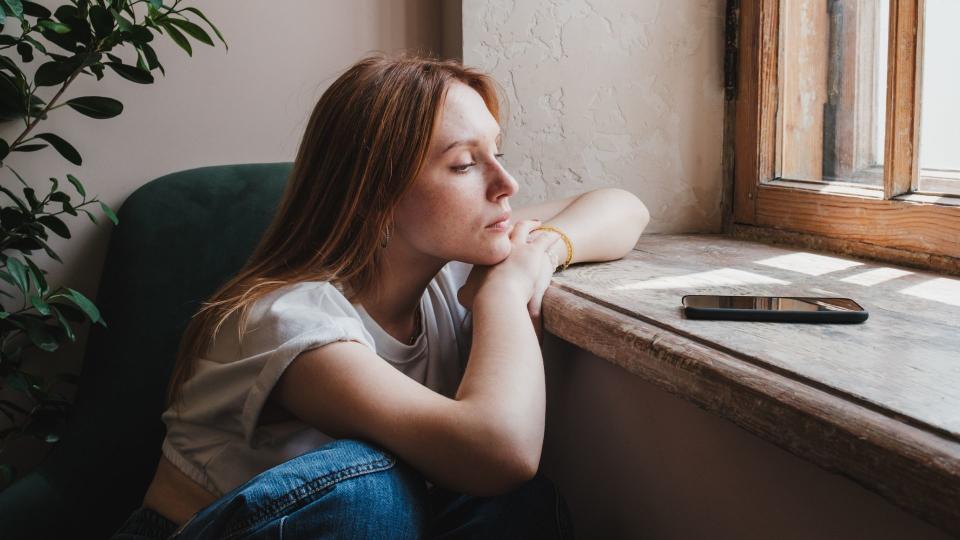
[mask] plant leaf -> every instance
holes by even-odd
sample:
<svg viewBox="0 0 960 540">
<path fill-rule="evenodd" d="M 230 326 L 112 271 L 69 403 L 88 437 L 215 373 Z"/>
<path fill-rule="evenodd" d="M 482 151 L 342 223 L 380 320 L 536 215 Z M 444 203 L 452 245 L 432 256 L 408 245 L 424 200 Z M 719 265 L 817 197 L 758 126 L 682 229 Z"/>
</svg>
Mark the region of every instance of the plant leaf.
<svg viewBox="0 0 960 540">
<path fill-rule="evenodd" d="M 34 293 L 29 295 L 30 300 L 32 305 L 37 309 L 37 311 L 43 315 L 50 315 L 50 310 L 48 305 L 43 300 L 40 296 Z"/>
<path fill-rule="evenodd" d="M 80 155 L 72 145 L 60 137 L 52 133 L 42 133 L 34 136 L 35 138 L 39 138 L 48 142 L 66 159 L 75 165 L 81 165 L 82 159 Z"/>
<path fill-rule="evenodd" d="M 71 288 L 67 287 L 68 294 L 64 295 L 73 302 L 89 317 L 92 322 L 101 324 L 105 327 L 107 326 L 95 305 L 86 297 L 81 293 Z"/>
<path fill-rule="evenodd" d="M 83 212 L 87 215 L 94 225 L 97 225 L 98 223 L 96 219 L 92 213 L 85 209 L 81 208 L 82 209 L 78 209 Z"/>
<path fill-rule="evenodd" d="M 142 84 L 154 83 L 154 78 L 149 72 L 133 66 L 131 66 L 116 62 L 106 62 L 105 64 L 115 71 L 120 76 L 130 81 Z"/>
<path fill-rule="evenodd" d="M 158 23 L 166 30 L 174 42 L 188 53 L 188 55 L 192 57 L 192 48 L 189 42 L 183 34 L 175 27 L 171 25 L 166 18 Z"/>
<path fill-rule="evenodd" d="M 30 44 L 24 41 L 17 43 L 16 50 L 20 54 L 22 59 L 24 63 L 28 63 L 32 61 L 34 57 L 33 54 L 33 49 Z"/>
<path fill-rule="evenodd" d="M 3 0 L 5 5 L 10 8 L 13 15 L 18 19 L 23 20 L 23 5 L 21 0 Z"/>
<path fill-rule="evenodd" d="M 4 193 L 13 200 L 22 211 L 26 213 L 30 212 L 30 210 L 27 206 L 25 202 L 23 201 L 12 192 L 6 188 L 0 185 L 0 192 Z"/>
<path fill-rule="evenodd" d="M 24 295 L 28 294 L 30 282 L 26 272 L 26 269 L 20 261 L 12 257 L 8 257 L 6 263 L 6 267 L 18 287 Z"/>
<path fill-rule="evenodd" d="M 57 191 L 49 195 L 51 201 L 62 202 L 70 202 L 70 196 L 66 193 L 61 191 Z"/>
<path fill-rule="evenodd" d="M 29 187 L 22 189 L 26 199 L 30 205 L 32 211 L 35 211 L 41 207 L 40 201 L 36 197 L 34 188 Z"/>
<path fill-rule="evenodd" d="M 20 144 L 12 149 L 12 151 L 25 152 L 30 152 L 39 150 L 47 147 L 49 145 L 43 144 Z"/>
<path fill-rule="evenodd" d="M 38 25 L 42 27 L 50 30 L 58 34 L 66 34 L 70 32 L 70 27 L 62 23 L 59 23 L 49 19 L 45 19 L 38 21 Z"/>
<path fill-rule="evenodd" d="M 22 4 L 26 15 L 38 18 L 50 18 L 52 14 L 48 9 L 32 1 L 22 0 Z"/>
<path fill-rule="evenodd" d="M 53 86 L 65 82 L 78 67 L 75 62 L 57 61 L 51 61 L 40 65 L 37 70 L 34 76 L 34 81 L 37 86 Z"/>
<path fill-rule="evenodd" d="M 72 341 L 76 341 L 76 338 L 71 326 L 59 309 L 53 304 L 49 304 L 50 308 L 54 313 L 58 321 L 65 332 L 68 338 Z"/>
<path fill-rule="evenodd" d="M 38 284 L 38 289 L 42 295 L 48 293 L 48 285 L 44 276 L 44 272 L 28 257 L 24 256 L 25 259 L 33 273 L 35 280 Z"/>
<path fill-rule="evenodd" d="M 89 15 L 95 32 L 95 36 L 99 39 L 109 35 L 113 30 L 114 24 L 114 20 L 110 13 L 103 7 L 95 4 L 89 8 Z"/>
<path fill-rule="evenodd" d="M 165 75 L 165 71 L 163 67 L 159 62 L 157 58 L 156 54 L 154 50 L 151 46 L 147 44 L 141 45 L 141 49 L 146 59 L 148 67 L 152 70 L 158 68 L 160 69 L 161 73 Z"/>
<path fill-rule="evenodd" d="M 62 259 L 40 238 L 34 238 L 33 240 L 40 244 L 41 248 L 45 251 L 45 253 L 53 259 L 61 263 L 63 263 Z"/>
<path fill-rule="evenodd" d="M 101 201 L 100 204 L 102 210 L 113 223 L 114 225 L 118 225 L 118 218 L 110 207 L 105 203 Z"/>
<path fill-rule="evenodd" d="M 40 42 L 28 35 L 25 34 L 22 36 L 25 41 L 27 41 L 32 44 L 35 48 L 43 53 L 47 53 L 45 46 Z"/>
<path fill-rule="evenodd" d="M 118 25 L 119 30 L 123 31 L 127 31 L 134 24 L 124 17 L 115 9 L 111 8 L 109 11 Z"/>
<path fill-rule="evenodd" d="M 123 104 L 118 100 L 106 97 L 98 96 L 88 96 L 69 99 L 66 104 L 78 112 L 92 118 L 101 119 L 106 119 L 114 117 L 120 114 L 123 110 Z"/>
<path fill-rule="evenodd" d="M 70 183 L 74 186 L 77 191 L 81 196 L 81 197 L 85 197 L 85 191 L 82 185 L 78 179 L 71 174 L 66 174 L 67 178 Z"/>
<path fill-rule="evenodd" d="M 27 334 L 33 344 L 42 350 L 52 352 L 59 348 L 59 344 L 54 334 L 50 330 L 48 326 L 38 319 L 33 317 L 22 317 L 21 320 L 26 328 Z"/>
<path fill-rule="evenodd" d="M 71 236 L 70 230 L 64 222 L 55 216 L 51 215 L 45 215 L 39 217 L 37 220 L 59 236 L 63 238 L 69 239 Z"/>
<path fill-rule="evenodd" d="M 213 46 L 213 42 L 209 35 L 199 26 L 192 22 L 184 19 L 169 18 L 165 19 L 169 24 L 174 25 L 181 29 L 192 37 L 208 45 Z"/>
<path fill-rule="evenodd" d="M 219 39 L 223 42 L 226 50 L 230 49 L 229 48 L 226 42 L 221 33 L 217 28 L 201 11 L 196 8 L 192 7 L 186 7 L 183 11 L 188 11 L 193 13 L 197 15 L 207 23 L 215 33 Z"/>
</svg>

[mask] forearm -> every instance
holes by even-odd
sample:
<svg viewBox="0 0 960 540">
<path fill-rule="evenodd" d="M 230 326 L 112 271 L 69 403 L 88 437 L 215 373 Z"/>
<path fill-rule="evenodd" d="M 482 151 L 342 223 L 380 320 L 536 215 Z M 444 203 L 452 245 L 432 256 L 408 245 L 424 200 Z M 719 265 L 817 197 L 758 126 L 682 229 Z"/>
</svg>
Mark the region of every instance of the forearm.
<svg viewBox="0 0 960 540">
<path fill-rule="evenodd" d="M 535 468 L 539 460 L 543 442 L 545 409 L 545 385 L 542 355 L 525 303 L 520 295 L 509 290 L 484 287 L 478 292 L 473 305 L 473 341 L 468 364 L 455 397 L 459 401 L 468 403 L 503 428 L 508 440 L 513 441 L 507 451 L 516 453 L 517 460 Z"/>
<path fill-rule="evenodd" d="M 615 188 L 603 188 L 584 193 L 543 225 L 556 227 L 565 233 L 570 239 L 574 248 L 572 263 L 596 261 L 607 261 L 620 259 L 632 250 L 649 220 L 649 213 L 641 201 L 634 195 L 624 190 Z M 554 244 L 551 250 L 561 264 L 566 260 L 567 252 L 565 244 L 561 241 Z"/>
</svg>

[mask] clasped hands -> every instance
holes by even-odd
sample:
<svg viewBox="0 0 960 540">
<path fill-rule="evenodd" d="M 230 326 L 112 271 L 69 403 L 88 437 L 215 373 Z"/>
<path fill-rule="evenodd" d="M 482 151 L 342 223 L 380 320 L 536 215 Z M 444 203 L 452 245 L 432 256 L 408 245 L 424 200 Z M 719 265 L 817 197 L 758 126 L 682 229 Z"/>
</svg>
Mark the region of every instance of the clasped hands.
<svg viewBox="0 0 960 540">
<path fill-rule="evenodd" d="M 513 224 L 508 232 L 512 248 L 511 253 L 502 261 L 494 265 L 474 265 L 464 285 L 458 292 L 458 300 L 467 310 L 472 310 L 474 297 L 492 269 L 511 261 L 511 257 L 520 257 L 519 265 L 515 263 L 512 275 L 519 279 L 525 279 L 527 284 L 532 286 L 527 308 L 538 340 L 542 345 L 543 334 L 541 310 L 543 296 L 550 283 L 553 274 L 560 264 L 560 255 L 557 249 L 566 249 L 560 241 L 560 235 L 555 232 L 546 230 L 532 230 L 541 225 L 540 220 L 522 220 Z M 517 250 L 523 250 L 523 253 L 513 253 Z M 538 241 L 541 237 L 545 237 L 543 241 Z"/>
</svg>

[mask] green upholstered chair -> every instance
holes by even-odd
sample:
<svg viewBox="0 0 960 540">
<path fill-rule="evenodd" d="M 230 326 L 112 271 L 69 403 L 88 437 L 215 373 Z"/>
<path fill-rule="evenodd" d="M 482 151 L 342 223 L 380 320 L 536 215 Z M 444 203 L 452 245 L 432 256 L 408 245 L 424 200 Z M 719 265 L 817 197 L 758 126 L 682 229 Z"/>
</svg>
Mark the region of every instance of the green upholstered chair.
<svg viewBox="0 0 960 540">
<path fill-rule="evenodd" d="M 91 325 L 74 411 L 64 435 L 40 466 L 0 493 L 0 536 L 3 540 L 50 538 L 108 538 L 140 503 L 157 464 L 165 428 L 159 418 L 164 408 L 165 391 L 180 337 L 188 321 L 201 302 L 245 263 L 273 215 L 293 164 L 289 163 L 263 163 L 203 167 L 170 174 L 150 181 L 129 196 L 118 211 L 119 223 L 112 233 L 95 302 L 109 326 Z"/>
</svg>

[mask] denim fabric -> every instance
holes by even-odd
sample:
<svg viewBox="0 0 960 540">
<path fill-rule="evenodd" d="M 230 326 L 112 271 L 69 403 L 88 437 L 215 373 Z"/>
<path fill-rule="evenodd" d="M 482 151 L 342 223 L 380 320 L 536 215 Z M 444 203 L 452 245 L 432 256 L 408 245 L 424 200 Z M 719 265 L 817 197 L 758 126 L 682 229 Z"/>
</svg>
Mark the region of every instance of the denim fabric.
<svg viewBox="0 0 960 540">
<path fill-rule="evenodd" d="M 141 507 L 134 511 L 131 515 L 115 534 L 111 538 L 111 540 L 155 540 L 168 538 L 178 529 L 177 524 L 149 508 Z"/>
<path fill-rule="evenodd" d="M 228 540 L 274 538 L 299 539 L 388 539 L 573 538 L 573 524 L 566 502 L 553 483 L 541 474 L 511 492 L 495 497 L 472 497 L 435 487 L 428 489 L 424 479 L 416 470 L 375 444 L 352 439 L 340 439 L 268 470 L 228 493 L 200 511 L 178 530 L 174 523 L 146 508 L 137 509 L 115 535 L 113 540 L 207 539 Z"/>
</svg>

